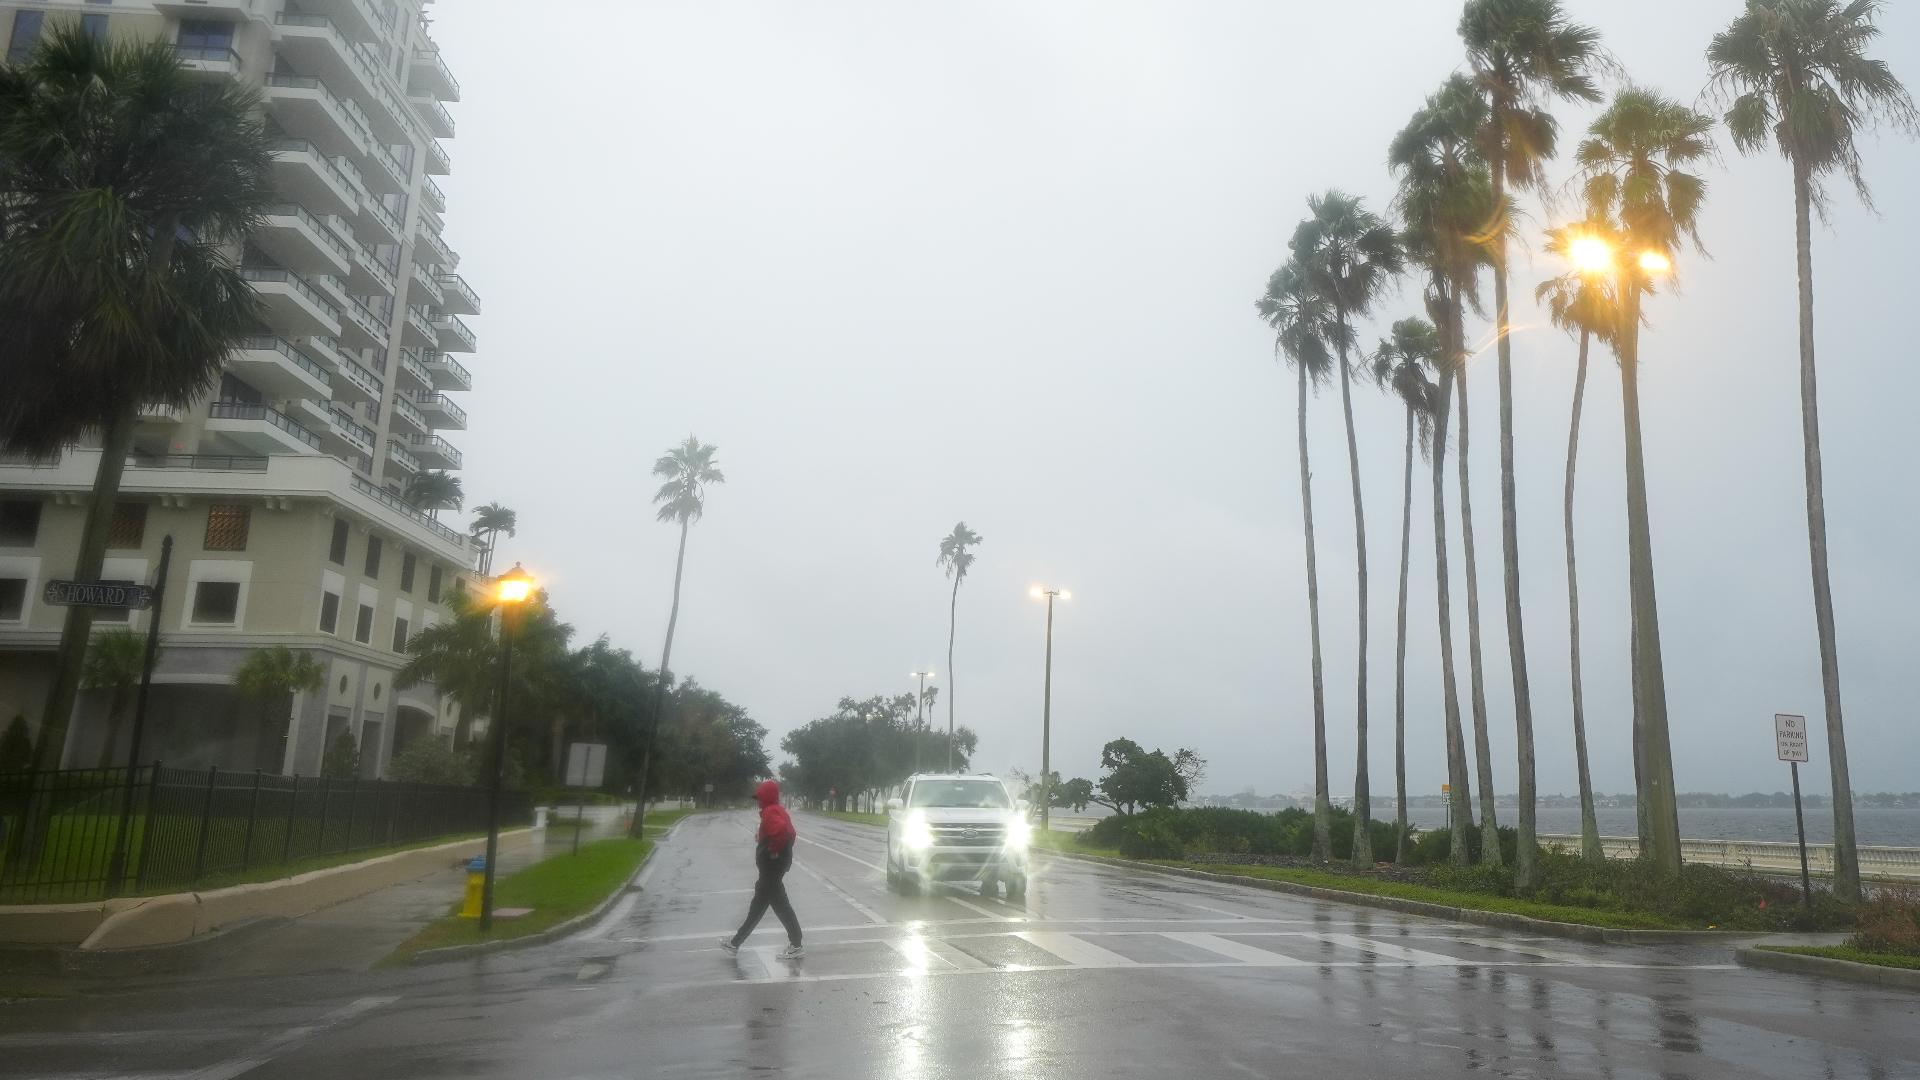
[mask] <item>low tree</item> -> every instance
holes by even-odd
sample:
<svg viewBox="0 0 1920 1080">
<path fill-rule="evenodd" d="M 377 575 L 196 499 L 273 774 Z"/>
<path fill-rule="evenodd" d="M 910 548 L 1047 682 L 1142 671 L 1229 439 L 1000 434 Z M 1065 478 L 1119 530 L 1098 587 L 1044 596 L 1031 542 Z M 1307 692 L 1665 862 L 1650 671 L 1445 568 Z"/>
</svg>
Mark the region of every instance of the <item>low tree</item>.
<svg viewBox="0 0 1920 1080">
<path fill-rule="evenodd" d="M 1087 805 L 1094 801 L 1094 788 L 1092 782 L 1084 778 L 1075 778 L 1051 787 L 1051 806 L 1055 808 L 1071 809 L 1077 812 L 1084 811 Z M 1055 773 L 1053 777 L 1057 780 L 1059 774 Z"/>
<path fill-rule="evenodd" d="M 341 730 L 327 746 L 321 762 L 321 777 L 325 779 L 348 779 L 357 776 L 360 750 L 351 730 Z"/>
<path fill-rule="evenodd" d="M 274 712 L 279 712 L 281 719 L 278 729 L 283 741 L 292 724 L 292 697 L 297 693 L 318 691 L 324 685 L 325 669 L 311 654 L 294 652 L 284 645 L 250 651 L 234 674 L 234 686 L 240 695 L 257 703 L 260 708 L 260 746 L 268 746 L 267 733 L 275 729 Z"/>
<path fill-rule="evenodd" d="M 80 689 L 105 691 L 107 698 L 107 731 L 97 759 L 97 767 L 106 768 L 113 764 L 126 709 L 139 685 L 144 672 L 145 642 L 140 636 L 127 629 L 117 628 L 94 635 L 90 641 L 81 677 Z"/>
<path fill-rule="evenodd" d="M 421 737 L 408 744 L 400 753 L 394 755 L 388 766 L 387 778 L 397 782 L 451 786 L 471 786 L 475 779 L 472 764 L 468 757 L 456 751 L 445 741 L 436 737 Z"/>
<path fill-rule="evenodd" d="M 1108 742 L 1102 749 L 1101 766 L 1105 773 L 1093 787 L 1092 801 L 1108 807 L 1118 814 L 1130 815 L 1142 808 L 1175 806 L 1189 796 L 1189 783 L 1183 771 L 1198 777 L 1206 764 L 1191 750 L 1180 748 L 1172 758 L 1159 749 L 1148 752 L 1133 740 L 1122 738 Z"/>
</svg>

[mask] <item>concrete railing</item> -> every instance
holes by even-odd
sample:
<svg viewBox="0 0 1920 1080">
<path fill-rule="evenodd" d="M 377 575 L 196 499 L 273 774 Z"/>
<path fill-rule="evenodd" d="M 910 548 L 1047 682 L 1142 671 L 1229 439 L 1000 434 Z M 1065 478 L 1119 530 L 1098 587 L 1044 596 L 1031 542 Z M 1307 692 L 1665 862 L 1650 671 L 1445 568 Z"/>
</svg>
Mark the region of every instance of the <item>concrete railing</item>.
<svg viewBox="0 0 1920 1080">
<path fill-rule="evenodd" d="M 1797 874 L 1799 869 L 1798 844 L 1789 842 L 1682 839 L 1682 860 L 1716 866 L 1743 867 L 1770 873 Z M 1861 874 L 1871 879 L 1920 881 L 1920 847 L 1858 847 Z M 1808 865 L 1813 874 L 1832 875 L 1834 865 L 1834 847 L 1829 844 L 1808 844 Z M 1638 856 L 1639 840 L 1635 837 L 1601 837 L 1602 850 L 1611 858 L 1632 858 Z M 1579 835 L 1543 834 L 1538 837 L 1542 844 L 1557 844 L 1571 850 L 1579 849 Z"/>
</svg>

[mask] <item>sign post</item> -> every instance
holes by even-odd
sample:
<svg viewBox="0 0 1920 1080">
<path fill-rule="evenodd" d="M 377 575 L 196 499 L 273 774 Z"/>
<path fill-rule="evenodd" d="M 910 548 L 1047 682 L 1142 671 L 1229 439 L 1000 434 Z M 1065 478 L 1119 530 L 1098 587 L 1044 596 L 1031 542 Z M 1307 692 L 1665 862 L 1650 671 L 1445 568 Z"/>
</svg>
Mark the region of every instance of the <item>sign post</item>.
<svg viewBox="0 0 1920 1080">
<path fill-rule="evenodd" d="M 173 545 L 173 536 L 167 535 L 163 539 L 153 586 L 112 587 L 131 608 L 149 610 L 150 614 L 141 681 L 137 693 L 127 766 L 126 786 L 108 873 L 107 892 L 109 896 L 117 896 L 125 878 L 131 818 L 144 731 L 151 680 L 157 657 L 159 631 L 162 615 L 162 605 Z M 55 599 L 56 586 L 73 585 L 67 582 L 50 582 L 46 591 L 47 602 L 64 606 L 78 602 L 70 599 Z M 152 783 L 158 783 L 157 767 Z"/>
<path fill-rule="evenodd" d="M 606 758 L 606 748 L 605 744 L 575 743 L 570 746 L 565 780 L 567 785 L 580 789 L 576 809 L 576 816 L 572 852 L 577 855 L 580 834 L 584 829 L 584 795 L 587 789 L 599 787 L 603 783 Z"/>
<path fill-rule="evenodd" d="M 1804 716 L 1791 714 L 1775 714 L 1777 758 L 1790 764 L 1803 892 L 1803 905 L 1811 911 L 1811 888 L 1798 769 L 1798 764 L 1809 761 L 1806 720 Z"/>
</svg>

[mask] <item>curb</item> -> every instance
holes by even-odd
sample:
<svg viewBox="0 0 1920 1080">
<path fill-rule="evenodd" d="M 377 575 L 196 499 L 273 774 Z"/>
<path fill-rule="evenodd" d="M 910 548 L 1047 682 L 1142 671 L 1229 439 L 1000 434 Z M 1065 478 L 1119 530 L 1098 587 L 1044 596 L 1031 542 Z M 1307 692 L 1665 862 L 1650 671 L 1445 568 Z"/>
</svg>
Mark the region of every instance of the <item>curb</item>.
<svg viewBox="0 0 1920 1080">
<path fill-rule="evenodd" d="M 1864 984 L 1920 991 L 1920 970 L 1886 967 L 1826 957 L 1782 952 L 1761 948 L 1740 948 L 1735 951 L 1736 962 L 1744 966 L 1812 976 L 1826 977 Z"/>
<path fill-rule="evenodd" d="M 246 919 L 175 944 L 107 950 L 83 950 L 71 945 L 37 946 L 0 946 L 0 972 L 33 976 L 118 979 L 146 975 L 181 975 L 197 971 L 208 955 L 225 946 L 246 941 L 292 921 L 292 916 L 268 916 Z"/>
<path fill-rule="evenodd" d="M 1723 943 L 1736 935 L 1721 931 L 1634 930 L 1608 928 L 1545 920 L 1519 915 L 1453 907 L 1439 904 L 1312 886 L 1272 879 L 1223 874 L 1042 848 L 1034 850 L 1052 857 L 1101 864 L 1120 869 L 1226 883 L 1353 905 L 1497 928 L 1524 931 L 1599 944 L 1636 945 Z"/>
<path fill-rule="evenodd" d="M 597 921 L 630 891 L 664 844 L 670 841 L 687 818 L 682 818 L 654 843 L 629 877 L 591 910 L 536 933 L 514 938 L 422 950 L 409 957 L 405 964 L 410 966 L 455 961 L 484 955 L 489 953 L 541 945 L 566 937 Z"/>
</svg>

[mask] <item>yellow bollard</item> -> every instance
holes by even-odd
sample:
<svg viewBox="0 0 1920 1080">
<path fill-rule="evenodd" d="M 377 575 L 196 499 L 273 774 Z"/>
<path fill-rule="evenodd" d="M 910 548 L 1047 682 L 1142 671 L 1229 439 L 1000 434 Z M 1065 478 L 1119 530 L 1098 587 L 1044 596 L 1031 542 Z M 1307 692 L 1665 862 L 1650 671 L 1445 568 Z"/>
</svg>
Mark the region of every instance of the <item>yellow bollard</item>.
<svg viewBox="0 0 1920 1080">
<path fill-rule="evenodd" d="M 467 878 L 463 904 L 458 916 L 464 918 L 479 918 L 481 914 L 484 885 L 485 859 L 481 855 L 469 861 L 467 865 Z"/>
</svg>

